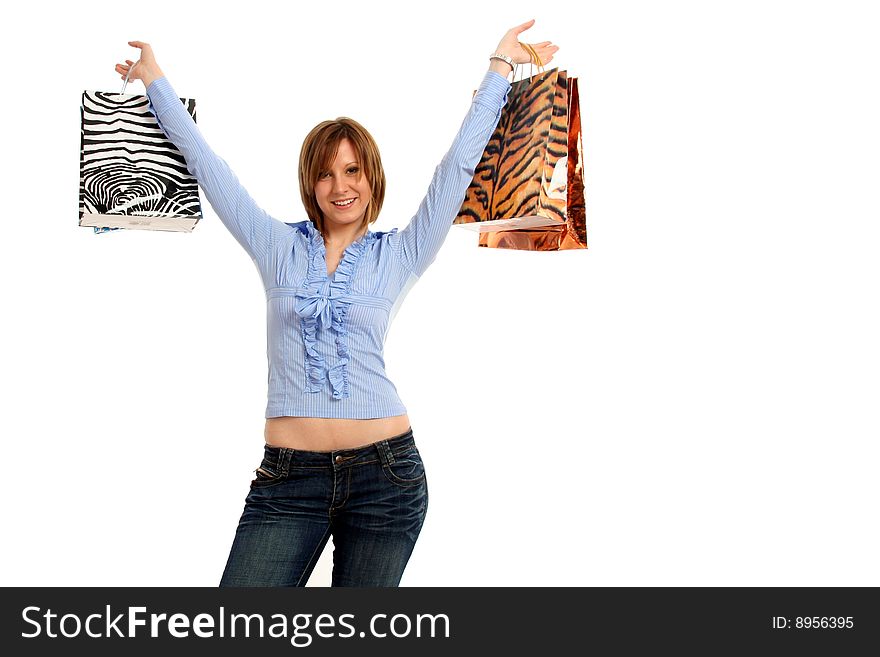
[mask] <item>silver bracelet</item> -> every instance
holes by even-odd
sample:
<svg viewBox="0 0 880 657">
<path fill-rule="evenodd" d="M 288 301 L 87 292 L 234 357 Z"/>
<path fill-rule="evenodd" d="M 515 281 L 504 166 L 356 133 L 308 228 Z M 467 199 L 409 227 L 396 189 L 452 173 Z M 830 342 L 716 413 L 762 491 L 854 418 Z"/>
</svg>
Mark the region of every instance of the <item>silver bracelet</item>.
<svg viewBox="0 0 880 657">
<path fill-rule="evenodd" d="M 508 56 L 501 53 L 496 52 L 489 56 L 489 59 L 497 59 L 506 62 L 510 66 L 512 70 L 515 68 L 515 64 L 511 57 Z"/>
</svg>

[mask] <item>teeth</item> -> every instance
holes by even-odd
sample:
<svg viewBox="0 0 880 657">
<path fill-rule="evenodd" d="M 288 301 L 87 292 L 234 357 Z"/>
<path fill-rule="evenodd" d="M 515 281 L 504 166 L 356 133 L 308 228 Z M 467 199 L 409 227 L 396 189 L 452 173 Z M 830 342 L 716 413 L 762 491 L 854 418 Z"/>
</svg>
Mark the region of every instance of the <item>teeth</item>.
<svg viewBox="0 0 880 657">
<path fill-rule="evenodd" d="M 349 199 L 349 200 L 341 202 L 333 202 L 333 204 L 340 207 L 344 207 L 349 205 L 354 202 L 355 199 Z"/>
</svg>

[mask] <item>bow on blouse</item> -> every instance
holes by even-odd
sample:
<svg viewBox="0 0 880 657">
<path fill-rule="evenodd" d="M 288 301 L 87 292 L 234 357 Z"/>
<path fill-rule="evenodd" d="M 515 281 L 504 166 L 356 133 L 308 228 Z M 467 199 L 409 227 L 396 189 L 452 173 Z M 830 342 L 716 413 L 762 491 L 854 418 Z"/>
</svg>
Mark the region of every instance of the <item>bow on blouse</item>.
<svg viewBox="0 0 880 657">
<path fill-rule="evenodd" d="M 310 291 L 299 290 L 296 294 L 295 312 L 302 317 L 314 317 L 325 327 L 331 326 L 333 305 L 335 301 L 342 299 L 345 295 L 333 290 L 328 279 L 319 286 Z"/>
</svg>

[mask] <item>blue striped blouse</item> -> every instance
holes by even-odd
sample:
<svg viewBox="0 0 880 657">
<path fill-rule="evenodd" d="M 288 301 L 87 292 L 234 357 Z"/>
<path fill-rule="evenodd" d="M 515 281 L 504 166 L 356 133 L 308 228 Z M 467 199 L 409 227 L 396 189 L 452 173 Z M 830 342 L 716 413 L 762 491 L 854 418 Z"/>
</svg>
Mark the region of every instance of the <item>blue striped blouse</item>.
<svg viewBox="0 0 880 657">
<path fill-rule="evenodd" d="M 253 201 L 224 160 L 212 151 L 165 76 L 152 82 L 147 89 L 150 108 L 168 139 L 178 147 L 216 214 L 256 264 L 265 287 L 267 302 L 268 401 L 265 418 L 285 416 L 368 419 L 400 415 L 407 412 L 392 382 L 386 376 L 383 352 L 388 328 L 407 292 L 434 260 L 450 229 L 484 149 L 497 124 L 510 87 L 505 77 L 488 70 L 452 145 L 436 169 L 425 198 L 406 227 L 385 232 L 369 231 L 346 249 L 332 277 L 328 277 L 323 237 L 310 220 L 287 224 L 270 216 Z"/>
</svg>

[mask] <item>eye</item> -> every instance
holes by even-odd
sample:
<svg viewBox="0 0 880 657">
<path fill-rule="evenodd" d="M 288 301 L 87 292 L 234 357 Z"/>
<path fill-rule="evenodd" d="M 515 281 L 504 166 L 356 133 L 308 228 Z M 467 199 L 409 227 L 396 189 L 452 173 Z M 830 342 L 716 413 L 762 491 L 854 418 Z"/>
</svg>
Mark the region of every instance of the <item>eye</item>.
<svg viewBox="0 0 880 657">
<path fill-rule="evenodd" d="M 319 180 L 323 180 L 329 178 L 331 174 L 330 173 L 330 172 L 325 171 L 323 172 L 319 172 L 318 177 Z"/>
<path fill-rule="evenodd" d="M 358 166 L 353 166 L 348 168 L 347 173 L 351 175 L 357 174 L 360 170 Z"/>
</svg>

